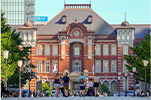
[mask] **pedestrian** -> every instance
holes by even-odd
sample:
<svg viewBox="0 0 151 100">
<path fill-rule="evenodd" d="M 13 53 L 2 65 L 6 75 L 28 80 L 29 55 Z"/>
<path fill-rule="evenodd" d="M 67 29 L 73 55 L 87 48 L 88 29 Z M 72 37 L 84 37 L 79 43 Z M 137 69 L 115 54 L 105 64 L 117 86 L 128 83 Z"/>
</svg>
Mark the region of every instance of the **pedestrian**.
<svg viewBox="0 0 151 100">
<path fill-rule="evenodd" d="M 96 75 L 94 79 L 94 87 L 95 95 L 96 97 L 98 93 L 99 83 L 99 77 L 97 72 Z"/>
<path fill-rule="evenodd" d="M 63 84 L 64 82 L 62 77 L 60 77 L 60 89 L 63 95 L 64 96 L 65 96 Z"/>
<path fill-rule="evenodd" d="M 84 73 L 82 73 L 78 80 L 78 83 L 80 87 L 80 97 L 82 92 L 82 94 L 83 98 L 85 93 L 85 89 L 86 83 L 85 85 L 86 81 L 86 77 L 82 74 Z"/>
<path fill-rule="evenodd" d="M 68 93 L 69 85 L 70 77 L 69 79 L 68 74 L 67 72 L 63 78 L 64 83 L 63 84 L 65 91 L 65 97 L 68 97 Z"/>
<path fill-rule="evenodd" d="M 56 94 L 56 97 L 59 97 L 59 93 L 60 83 L 60 78 L 59 73 L 56 73 L 56 75 L 52 77 L 54 77 L 55 78 L 54 83 L 55 90 Z"/>
<path fill-rule="evenodd" d="M 6 80 L 4 80 L 4 77 L 2 77 L 1 82 L 1 97 L 3 97 L 5 93 L 7 96 L 7 97 L 11 97 L 11 95 L 10 95 L 8 90 L 7 89 L 6 84 Z"/>
<path fill-rule="evenodd" d="M 38 92 L 38 97 L 41 97 L 41 93 L 39 89 Z"/>
<path fill-rule="evenodd" d="M 93 88 L 93 84 L 92 79 L 90 79 L 89 83 L 88 87 L 89 85 L 88 92 L 88 96 L 93 96 L 94 94 Z"/>
<path fill-rule="evenodd" d="M 46 97 L 49 97 L 49 90 L 47 88 L 46 93 Z"/>
<path fill-rule="evenodd" d="M 35 90 L 33 90 L 33 97 L 36 97 Z"/>
</svg>

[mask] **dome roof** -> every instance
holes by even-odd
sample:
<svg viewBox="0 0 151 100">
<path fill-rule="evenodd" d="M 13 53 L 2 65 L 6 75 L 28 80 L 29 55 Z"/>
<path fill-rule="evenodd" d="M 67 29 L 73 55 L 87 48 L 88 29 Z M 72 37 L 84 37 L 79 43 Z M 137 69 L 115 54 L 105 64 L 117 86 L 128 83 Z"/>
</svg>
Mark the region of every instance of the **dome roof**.
<svg viewBox="0 0 151 100">
<path fill-rule="evenodd" d="M 130 26 L 129 22 L 125 21 L 120 24 L 123 26 Z"/>
<path fill-rule="evenodd" d="M 24 26 L 28 27 L 32 27 L 32 23 L 29 21 L 28 21 L 24 23 Z"/>
</svg>

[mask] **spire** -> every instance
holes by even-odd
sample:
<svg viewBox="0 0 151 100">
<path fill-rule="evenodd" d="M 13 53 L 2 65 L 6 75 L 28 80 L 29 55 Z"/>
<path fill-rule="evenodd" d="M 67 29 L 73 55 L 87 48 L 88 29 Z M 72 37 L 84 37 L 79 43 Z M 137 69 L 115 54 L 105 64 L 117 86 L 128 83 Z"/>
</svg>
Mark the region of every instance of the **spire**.
<svg viewBox="0 0 151 100">
<path fill-rule="evenodd" d="M 126 11 L 125 13 L 125 22 L 126 20 Z"/>
<path fill-rule="evenodd" d="M 64 4 L 66 4 L 66 1 L 64 0 Z"/>
<path fill-rule="evenodd" d="M 90 0 L 90 4 L 91 4 L 91 0 Z"/>
</svg>

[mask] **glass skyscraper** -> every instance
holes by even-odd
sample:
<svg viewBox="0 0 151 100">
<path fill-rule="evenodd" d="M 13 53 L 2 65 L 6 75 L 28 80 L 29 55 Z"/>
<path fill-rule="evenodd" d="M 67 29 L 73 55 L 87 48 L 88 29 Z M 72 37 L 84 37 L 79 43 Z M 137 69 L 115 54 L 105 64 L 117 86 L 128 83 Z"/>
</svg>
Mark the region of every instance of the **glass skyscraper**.
<svg viewBox="0 0 151 100">
<path fill-rule="evenodd" d="M 23 25 L 27 20 L 28 18 L 30 22 L 33 23 L 34 23 L 35 6 L 35 0 L 1 0 L 1 8 L 3 13 L 5 13 L 5 17 L 7 18 L 7 23 L 10 25 Z"/>
</svg>

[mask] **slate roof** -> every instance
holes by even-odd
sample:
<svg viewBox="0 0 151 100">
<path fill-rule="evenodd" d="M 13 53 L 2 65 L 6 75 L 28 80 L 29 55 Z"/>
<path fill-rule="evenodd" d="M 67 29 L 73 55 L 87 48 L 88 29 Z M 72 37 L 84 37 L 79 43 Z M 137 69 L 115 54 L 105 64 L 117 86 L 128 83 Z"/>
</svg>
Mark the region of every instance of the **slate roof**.
<svg viewBox="0 0 151 100">
<path fill-rule="evenodd" d="M 135 28 L 135 32 L 134 37 L 137 38 L 144 38 L 145 34 L 144 33 L 150 34 L 149 33 L 149 32 L 151 29 L 151 25 L 149 24 L 145 24 L 147 25 L 143 24 L 142 25 L 140 24 L 136 24 L 138 25 L 134 24 L 136 25 L 132 24 L 134 25 L 130 24 L 131 27 Z M 111 25 L 114 29 L 118 28 L 122 25 Z"/>
<path fill-rule="evenodd" d="M 37 34 L 40 35 L 47 34 L 51 35 L 56 34 L 63 29 L 65 30 L 68 25 L 72 23 L 76 20 L 79 22 L 83 23 L 87 28 L 88 29 L 93 30 L 91 31 L 95 31 L 95 34 L 116 34 L 112 32 L 115 30 L 105 21 L 91 9 L 63 9 L 62 11 L 51 20 L 44 26 L 38 30 Z M 61 19 L 64 14 L 67 18 L 67 23 L 65 24 L 61 23 Z M 90 24 L 87 23 L 87 18 L 90 14 L 91 15 L 93 19 L 93 22 Z"/>
</svg>

